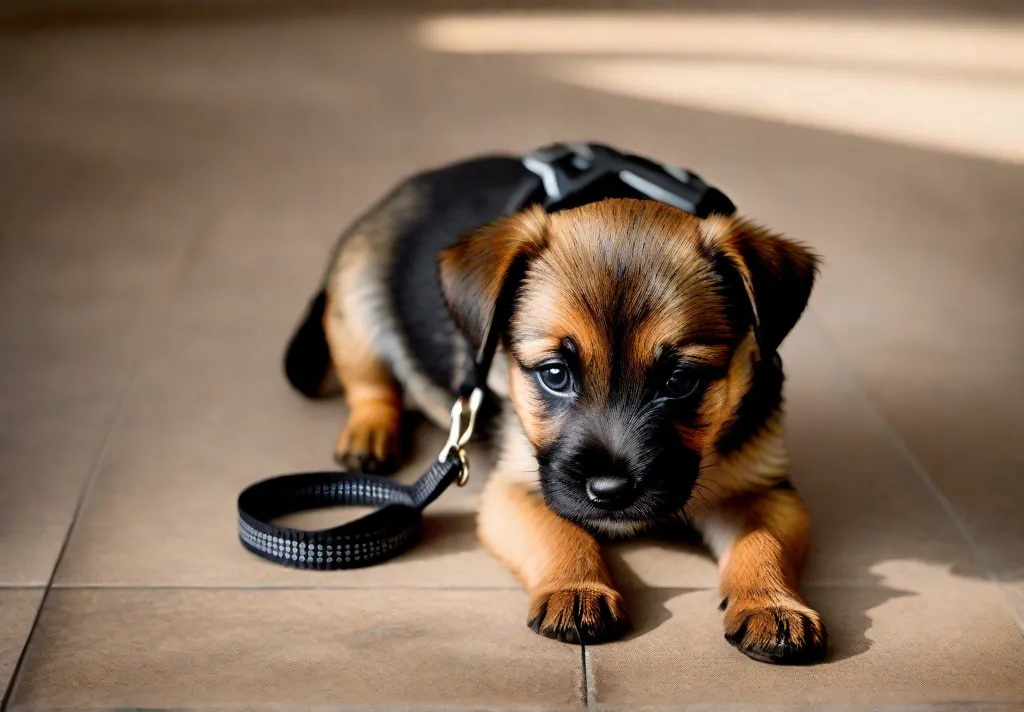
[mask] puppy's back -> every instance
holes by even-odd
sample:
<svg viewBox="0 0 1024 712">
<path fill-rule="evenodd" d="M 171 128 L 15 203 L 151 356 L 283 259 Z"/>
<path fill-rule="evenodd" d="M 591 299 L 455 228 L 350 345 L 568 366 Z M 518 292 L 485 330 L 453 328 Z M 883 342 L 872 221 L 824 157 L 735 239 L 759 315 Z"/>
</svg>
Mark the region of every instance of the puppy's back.
<svg viewBox="0 0 1024 712">
<path fill-rule="evenodd" d="M 528 174 L 518 157 L 492 155 L 426 171 L 405 179 L 343 232 L 329 261 L 328 270 L 290 342 L 285 356 L 285 372 L 292 386 L 308 397 L 321 396 L 331 363 L 323 325 L 328 294 L 356 307 L 358 320 L 369 326 L 378 351 L 387 359 L 411 401 L 433 419 L 446 422 L 449 393 L 457 385 L 468 348 L 448 314 L 439 285 L 437 262 L 439 253 L 465 233 L 502 216 L 512 194 Z"/>
</svg>

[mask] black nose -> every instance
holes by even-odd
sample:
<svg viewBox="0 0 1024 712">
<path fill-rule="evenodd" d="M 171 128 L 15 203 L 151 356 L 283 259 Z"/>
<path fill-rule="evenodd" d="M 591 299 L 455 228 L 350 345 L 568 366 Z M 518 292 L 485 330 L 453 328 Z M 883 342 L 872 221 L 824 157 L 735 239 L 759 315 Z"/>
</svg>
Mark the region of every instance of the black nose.
<svg viewBox="0 0 1024 712">
<path fill-rule="evenodd" d="M 632 498 L 633 484 L 629 477 L 608 475 L 589 478 L 586 483 L 586 491 L 589 498 L 596 505 L 606 508 L 623 507 Z"/>
</svg>

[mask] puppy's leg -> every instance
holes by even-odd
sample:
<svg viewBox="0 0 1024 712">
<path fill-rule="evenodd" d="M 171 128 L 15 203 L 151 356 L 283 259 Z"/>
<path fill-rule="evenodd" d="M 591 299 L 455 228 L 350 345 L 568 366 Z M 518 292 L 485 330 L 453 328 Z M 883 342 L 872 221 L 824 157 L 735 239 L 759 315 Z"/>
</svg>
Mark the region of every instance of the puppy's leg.
<svg viewBox="0 0 1024 712">
<path fill-rule="evenodd" d="M 541 496 L 515 477 L 503 473 L 500 466 L 485 486 L 478 519 L 479 536 L 485 545 L 526 587 L 530 595 L 528 624 L 536 633 L 569 643 L 598 643 L 618 638 L 629 626 L 621 595 L 615 590 L 614 583 L 596 540 L 581 528 L 559 517 L 548 508 Z"/>
<path fill-rule="evenodd" d="M 399 436 L 402 406 L 398 388 L 387 366 L 374 350 L 370 334 L 348 319 L 335 300 L 329 298 L 324 318 L 325 333 L 330 350 L 333 367 L 342 387 L 349 412 L 348 420 L 338 437 L 335 448 L 335 460 L 345 468 L 381 473 L 393 471 L 397 464 Z"/>
<path fill-rule="evenodd" d="M 826 653 L 826 632 L 820 615 L 809 607 L 798 592 L 798 581 L 808 544 L 810 527 L 809 515 L 797 493 L 790 488 L 778 487 L 761 494 L 729 500 L 719 509 L 700 519 L 696 524 L 719 560 L 722 606 L 725 612 L 725 634 L 728 641 L 750 657 L 767 662 L 786 664 L 800 664 L 820 660 Z"/>
</svg>

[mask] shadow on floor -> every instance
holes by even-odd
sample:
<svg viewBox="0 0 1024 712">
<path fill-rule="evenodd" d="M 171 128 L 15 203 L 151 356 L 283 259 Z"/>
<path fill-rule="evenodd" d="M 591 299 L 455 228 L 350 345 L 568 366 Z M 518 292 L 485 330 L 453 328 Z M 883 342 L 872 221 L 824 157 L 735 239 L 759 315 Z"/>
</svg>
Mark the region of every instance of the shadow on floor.
<svg viewBox="0 0 1024 712">
<path fill-rule="evenodd" d="M 880 583 L 874 586 L 858 587 L 855 594 L 845 600 L 856 600 L 857 614 L 852 617 L 850 609 L 840 610 L 824 593 L 827 589 L 812 586 L 804 592 L 810 605 L 821 613 L 825 620 L 830 638 L 829 653 L 823 665 L 855 657 L 871 649 L 872 641 L 868 635 L 873 623 L 869 612 L 893 599 L 916 594 L 912 592 L 885 586 Z M 615 549 L 607 549 L 606 557 L 625 598 L 631 616 L 632 628 L 622 641 L 629 641 L 641 638 L 672 618 L 673 614 L 667 604 L 680 596 L 705 590 L 691 587 L 651 587 L 640 580 Z M 660 540 L 650 543 L 669 552 L 673 550 L 683 553 L 710 556 L 699 544 Z"/>
<path fill-rule="evenodd" d="M 476 515 L 472 512 L 453 512 L 431 513 L 427 512 L 423 520 L 420 544 L 404 555 L 405 559 L 414 560 L 425 559 L 468 551 L 479 547 L 476 532 Z"/>
</svg>

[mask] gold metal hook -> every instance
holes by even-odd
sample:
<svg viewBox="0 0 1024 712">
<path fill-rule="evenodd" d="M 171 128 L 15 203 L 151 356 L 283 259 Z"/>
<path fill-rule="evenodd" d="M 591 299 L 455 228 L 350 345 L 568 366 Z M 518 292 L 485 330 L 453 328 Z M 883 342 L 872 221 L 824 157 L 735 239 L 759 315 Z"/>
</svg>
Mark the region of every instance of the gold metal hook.
<svg viewBox="0 0 1024 712">
<path fill-rule="evenodd" d="M 465 486 L 469 478 L 469 464 L 464 447 L 470 440 L 474 431 L 477 416 L 483 401 L 483 390 L 475 387 L 468 397 L 460 396 L 453 405 L 451 412 L 451 424 L 448 438 L 438 458 L 438 462 L 445 462 L 454 448 L 459 456 L 461 466 L 461 471 L 456 483 L 460 487 Z"/>
</svg>

